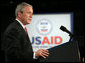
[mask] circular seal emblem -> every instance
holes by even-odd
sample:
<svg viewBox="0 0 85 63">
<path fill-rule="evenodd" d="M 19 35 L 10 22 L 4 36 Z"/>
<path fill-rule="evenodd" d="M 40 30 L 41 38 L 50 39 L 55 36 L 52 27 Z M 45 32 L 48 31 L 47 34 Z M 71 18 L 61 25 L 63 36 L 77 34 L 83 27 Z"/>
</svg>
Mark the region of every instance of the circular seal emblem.
<svg viewBox="0 0 85 63">
<path fill-rule="evenodd" d="M 42 19 L 38 21 L 36 26 L 38 33 L 42 34 L 40 35 L 45 35 L 49 34 L 52 30 L 52 24 L 50 20 L 46 19 Z"/>
</svg>

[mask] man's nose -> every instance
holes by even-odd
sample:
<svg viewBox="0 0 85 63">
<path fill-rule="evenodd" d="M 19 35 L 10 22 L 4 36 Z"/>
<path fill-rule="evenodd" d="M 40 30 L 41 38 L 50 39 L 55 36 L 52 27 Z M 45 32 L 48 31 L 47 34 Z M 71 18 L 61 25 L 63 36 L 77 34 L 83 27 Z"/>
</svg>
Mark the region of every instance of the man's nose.
<svg viewBox="0 0 85 63">
<path fill-rule="evenodd" d="M 30 18 L 32 18 L 32 14 L 30 14 Z"/>
</svg>

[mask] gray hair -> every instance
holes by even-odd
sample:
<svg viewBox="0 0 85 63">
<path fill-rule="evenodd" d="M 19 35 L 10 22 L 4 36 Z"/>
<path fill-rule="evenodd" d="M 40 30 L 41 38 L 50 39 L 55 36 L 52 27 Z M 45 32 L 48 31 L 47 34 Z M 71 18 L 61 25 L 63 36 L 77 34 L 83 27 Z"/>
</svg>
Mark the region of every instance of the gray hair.
<svg viewBox="0 0 85 63">
<path fill-rule="evenodd" d="M 23 2 L 18 5 L 17 6 L 15 12 L 15 16 L 17 17 L 19 11 L 22 12 L 23 12 L 24 7 L 28 6 L 33 8 L 33 6 L 25 2 Z"/>
</svg>

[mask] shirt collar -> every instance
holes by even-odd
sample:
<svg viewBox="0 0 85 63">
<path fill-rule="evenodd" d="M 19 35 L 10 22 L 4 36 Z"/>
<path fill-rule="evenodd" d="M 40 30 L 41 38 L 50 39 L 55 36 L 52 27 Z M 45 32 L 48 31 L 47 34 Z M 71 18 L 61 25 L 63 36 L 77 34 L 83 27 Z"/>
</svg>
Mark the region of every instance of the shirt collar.
<svg viewBox="0 0 85 63">
<path fill-rule="evenodd" d="M 23 25 L 23 23 L 16 18 L 16 19 L 21 25 L 25 30 L 25 25 Z"/>
</svg>

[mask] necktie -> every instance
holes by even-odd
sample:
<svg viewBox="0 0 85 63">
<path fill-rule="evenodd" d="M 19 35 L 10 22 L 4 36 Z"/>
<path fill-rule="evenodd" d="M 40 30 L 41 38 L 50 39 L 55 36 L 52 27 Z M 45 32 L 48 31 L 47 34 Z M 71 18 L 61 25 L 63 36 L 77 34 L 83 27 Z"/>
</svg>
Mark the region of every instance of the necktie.
<svg viewBox="0 0 85 63">
<path fill-rule="evenodd" d="M 25 31 L 28 35 L 27 29 L 25 26 Z"/>
</svg>

